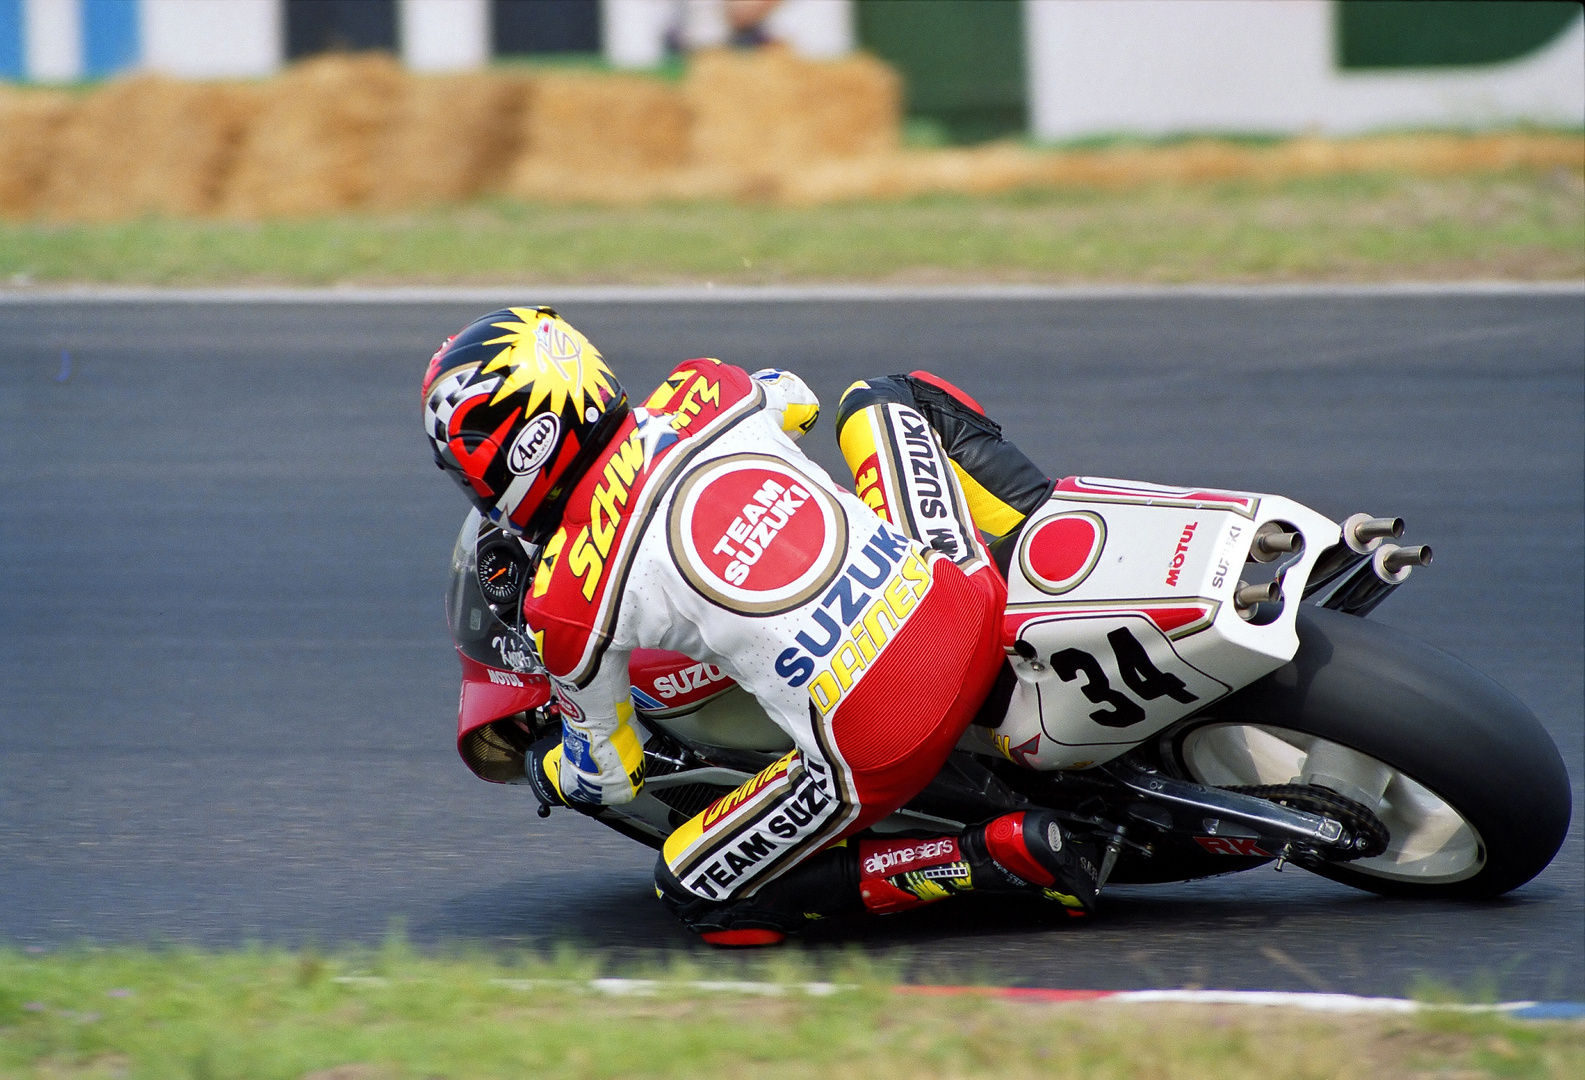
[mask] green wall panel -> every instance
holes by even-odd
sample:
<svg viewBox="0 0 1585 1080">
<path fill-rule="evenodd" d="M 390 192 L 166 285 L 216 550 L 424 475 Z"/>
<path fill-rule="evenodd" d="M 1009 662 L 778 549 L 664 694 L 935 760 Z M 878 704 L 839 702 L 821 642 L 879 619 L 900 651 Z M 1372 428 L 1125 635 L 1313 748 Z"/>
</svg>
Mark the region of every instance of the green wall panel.
<svg viewBox="0 0 1585 1080">
<path fill-rule="evenodd" d="M 936 121 L 954 141 L 970 142 L 1024 132 L 1027 127 L 1026 87 L 1021 0 L 857 0 L 857 25 L 860 45 L 899 68 L 906 82 L 906 105 L 909 116 Z"/>
<path fill-rule="evenodd" d="M 1557 37 L 1571 22 L 1581 17 L 1582 4 L 1560 0 L 1336 0 L 1338 60 L 1343 69 L 1368 69 L 1489 64 L 1515 59 L 1539 49 Z"/>
</svg>

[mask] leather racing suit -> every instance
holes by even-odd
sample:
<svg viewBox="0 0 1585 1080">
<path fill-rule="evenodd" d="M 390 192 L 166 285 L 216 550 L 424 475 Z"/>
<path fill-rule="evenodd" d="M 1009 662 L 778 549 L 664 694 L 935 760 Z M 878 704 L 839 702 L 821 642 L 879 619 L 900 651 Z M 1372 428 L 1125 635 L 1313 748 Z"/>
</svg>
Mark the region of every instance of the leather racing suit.
<svg viewBox="0 0 1585 1080">
<path fill-rule="evenodd" d="M 739 683 L 792 738 L 794 750 L 684 824 L 667 841 L 656 869 L 659 892 L 686 921 L 743 897 L 903 805 L 939 771 L 1003 667 L 1000 631 L 1006 586 L 981 545 L 962 489 L 938 438 L 917 410 L 894 401 L 874 403 L 868 443 L 856 432 L 843 443 L 867 449 L 856 469 L 857 496 L 842 489 L 789 438 L 814 423 L 813 396 L 794 375 L 776 372 L 753 376 L 708 358 L 681 364 L 623 426 L 576 487 L 524 598 L 524 617 L 552 680 L 563 721 L 563 745 L 544 764 L 568 800 L 611 805 L 631 800 L 643 784 L 643 731 L 629 700 L 628 659 L 635 648 L 671 649 L 715 665 Z"/>
</svg>

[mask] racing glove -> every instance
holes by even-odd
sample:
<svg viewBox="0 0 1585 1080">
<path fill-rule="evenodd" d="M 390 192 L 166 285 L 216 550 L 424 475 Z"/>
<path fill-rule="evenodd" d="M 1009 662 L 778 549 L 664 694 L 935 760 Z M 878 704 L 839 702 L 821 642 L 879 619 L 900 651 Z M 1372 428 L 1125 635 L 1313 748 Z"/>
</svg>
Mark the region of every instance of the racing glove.
<svg viewBox="0 0 1585 1080">
<path fill-rule="evenodd" d="M 575 800 L 569 801 L 558 785 L 563 752 L 560 735 L 552 735 L 539 740 L 531 746 L 525 756 L 526 772 L 528 782 L 540 804 L 539 817 L 549 817 L 554 808 L 566 807 L 587 816 L 598 817 L 605 809 L 600 806 Z"/>
<path fill-rule="evenodd" d="M 800 377 L 788 371 L 772 368 L 765 368 L 753 373 L 752 378 L 760 384 L 766 395 L 768 411 L 779 415 L 783 431 L 795 441 L 814 427 L 819 417 L 820 404 L 816 395 Z"/>
<path fill-rule="evenodd" d="M 562 734 L 559 756 L 554 749 L 546 755 L 543 763 L 547 776 L 554 768 L 556 788 L 565 802 L 609 806 L 630 802 L 642 787 L 644 776 L 643 736 L 634 720 L 631 701 L 623 699 L 604 709 L 605 716 L 582 708 L 560 683 L 556 683 L 556 704 L 562 720 Z"/>
</svg>

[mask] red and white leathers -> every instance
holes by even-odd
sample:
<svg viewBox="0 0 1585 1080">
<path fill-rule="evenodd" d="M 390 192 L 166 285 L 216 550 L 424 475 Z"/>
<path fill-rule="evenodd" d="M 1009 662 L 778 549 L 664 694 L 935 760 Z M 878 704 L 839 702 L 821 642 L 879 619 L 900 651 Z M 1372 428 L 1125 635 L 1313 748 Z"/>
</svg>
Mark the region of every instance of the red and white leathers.
<svg viewBox="0 0 1585 1080">
<path fill-rule="evenodd" d="M 569 799 L 613 805 L 631 799 L 643 782 L 642 732 L 629 703 L 628 657 L 638 648 L 671 649 L 716 666 L 744 687 L 793 740 L 796 749 L 677 829 L 665 845 L 660 872 L 670 886 L 706 902 L 736 899 L 905 803 L 935 775 L 974 715 L 1003 662 L 999 636 L 1006 587 L 981 547 L 946 455 L 918 414 L 902 406 L 877 407 L 874 433 L 888 520 L 832 481 L 784 432 L 813 423 L 813 397 L 797 378 L 780 372 L 757 377 L 710 359 L 682 364 L 629 419 L 574 491 L 524 601 L 524 616 L 554 682 L 565 722 L 562 750 L 546 763 Z"/>
</svg>

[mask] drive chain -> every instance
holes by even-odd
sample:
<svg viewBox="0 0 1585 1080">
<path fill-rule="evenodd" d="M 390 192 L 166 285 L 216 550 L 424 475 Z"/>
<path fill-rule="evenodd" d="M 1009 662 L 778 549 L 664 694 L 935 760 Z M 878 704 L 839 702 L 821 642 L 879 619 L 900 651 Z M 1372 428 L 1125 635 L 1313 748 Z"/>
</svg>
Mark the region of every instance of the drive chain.
<svg viewBox="0 0 1585 1080">
<path fill-rule="evenodd" d="M 1327 852 L 1328 861 L 1348 861 L 1380 855 L 1387 850 L 1390 834 L 1383 822 L 1365 805 L 1317 785 L 1285 784 L 1279 785 L 1228 787 L 1227 790 L 1268 800 L 1287 808 L 1322 815 L 1339 821 L 1356 843 L 1351 849 L 1332 849 Z"/>
</svg>

